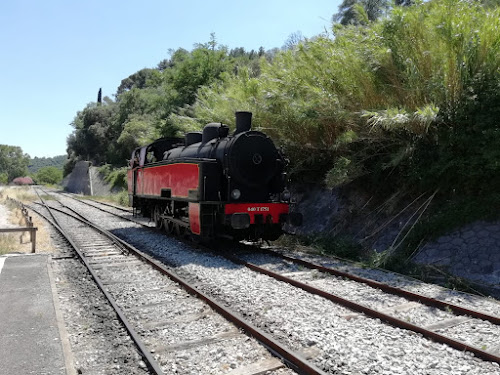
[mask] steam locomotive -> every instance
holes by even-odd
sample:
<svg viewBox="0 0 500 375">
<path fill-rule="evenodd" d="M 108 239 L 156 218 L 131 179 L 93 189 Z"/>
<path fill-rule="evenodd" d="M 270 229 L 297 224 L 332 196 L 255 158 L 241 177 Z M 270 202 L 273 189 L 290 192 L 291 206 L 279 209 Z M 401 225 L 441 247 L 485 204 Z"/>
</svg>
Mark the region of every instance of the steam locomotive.
<svg viewBox="0 0 500 375">
<path fill-rule="evenodd" d="M 268 136 L 261 132 L 251 130 L 252 112 L 236 112 L 236 130 L 230 135 L 228 126 L 221 123 L 208 123 L 201 132 L 188 132 L 184 138 L 163 138 L 133 151 L 128 172 L 128 188 L 130 204 L 137 211 L 153 220 L 158 228 L 179 236 L 188 234 L 198 241 L 209 241 L 217 237 L 226 237 L 237 240 L 275 240 L 282 234 L 284 224 L 301 225 L 302 215 L 290 212 L 290 193 L 286 188 L 285 159 Z"/>
</svg>

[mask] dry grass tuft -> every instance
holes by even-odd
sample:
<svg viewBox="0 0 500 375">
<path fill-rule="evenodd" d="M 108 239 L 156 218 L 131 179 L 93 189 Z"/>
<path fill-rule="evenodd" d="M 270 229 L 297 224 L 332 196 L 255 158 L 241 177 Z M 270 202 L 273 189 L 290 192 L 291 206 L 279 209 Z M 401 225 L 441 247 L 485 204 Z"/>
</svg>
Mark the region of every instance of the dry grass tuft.
<svg viewBox="0 0 500 375">
<path fill-rule="evenodd" d="M 25 204 L 29 204 L 37 199 L 36 195 L 30 187 L 16 187 L 14 188 L 4 188 L 0 190 L 0 203 L 6 207 L 9 213 L 5 221 L 11 226 L 18 227 L 25 227 L 26 223 L 20 209 L 14 204 L 7 201 L 7 197 L 20 201 Z M 20 232 L 18 233 L 0 233 L 0 254 L 15 253 L 31 253 L 32 245 L 30 241 L 30 236 L 29 232 Z M 36 252 L 55 252 L 56 250 L 53 245 L 50 237 L 49 226 L 46 222 L 35 214 L 32 214 L 33 225 L 38 228 L 36 236 Z"/>
<path fill-rule="evenodd" d="M 3 255 L 12 252 L 17 251 L 17 247 L 15 246 L 19 243 L 13 234 L 0 234 L 0 255 Z"/>
<path fill-rule="evenodd" d="M 24 187 L 10 187 L 4 188 L 0 190 L 0 203 L 5 203 L 8 197 L 14 199 L 23 203 L 28 204 L 32 202 L 37 198 L 34 192 L 31 187 L 22 186 Z"/>
</svg>

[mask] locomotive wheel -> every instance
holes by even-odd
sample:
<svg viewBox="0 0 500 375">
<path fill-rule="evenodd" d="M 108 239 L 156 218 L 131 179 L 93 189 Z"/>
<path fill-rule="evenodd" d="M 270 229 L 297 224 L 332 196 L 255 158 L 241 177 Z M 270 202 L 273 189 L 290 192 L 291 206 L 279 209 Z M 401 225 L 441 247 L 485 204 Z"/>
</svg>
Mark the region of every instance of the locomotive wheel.
<svg viewBox="0 0 500 375">
<path fill-rule="evenodd" d="M 165 231 L 169 234 L 174 234 L 174 223 L 171 221 L 167 219 L 164 220 L 164 225 Z"/>
<path fill-rule="evenodd" d="M 163 220 L 161 217 L 161 215 L 162 211 L 160 206 L 158 205 L 156 205 L 154 209 L 153 217 L 154 219 L 155 225 L 157 229 L 162 229 L 163 227 Z"/>
<path fill-rule="evenodd" d="M 186 232 L 186 228 L 185 227 L 178 224 L 175 224 L 175 233 L 178 237 L 182 237 L 184 236 Z"/>
</svg>

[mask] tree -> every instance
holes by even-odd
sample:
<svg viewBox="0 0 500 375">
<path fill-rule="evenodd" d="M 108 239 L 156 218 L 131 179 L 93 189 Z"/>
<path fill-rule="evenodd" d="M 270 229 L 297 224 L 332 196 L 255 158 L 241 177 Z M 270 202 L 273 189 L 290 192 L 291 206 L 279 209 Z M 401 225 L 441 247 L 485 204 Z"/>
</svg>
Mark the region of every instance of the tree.
<svg viewBox="0 0 500 375">
<path fill-rule="evenodd" d="M 332 19 L 334 22 L 338 22 L 343 25 L 355 24 L 354 25 L 364 24 L 368 21 L 374 21 L 376 20 L 389 9 L 391 1 L 387 0 L 343 0 L 339 7 L 339 12 L 333 15 Z M 402 3 L 409 2 L 404 0 L 399 0 Z"/>
<path fill-rule="evenodd" d="M 376 20 L 386 13 L 393 5 L 398 6 L 411 6 L 416 4 L 416 0 L 396 0 L 393 2 L 390 0 L 344 0 L 339 6 L 339 12 L 332 16 L 332 22 L 338 22 L 343 25 L 363 25 Z M 500 1 L 500 0 L 490 0 L 493 1 Z"/>
<path fill-rule="evenodd" d="M 18 146 L 0 145 L 0 174 L 4 173 L 7 174 L 7 178 L 8 182 L 12 181 L 15 177 L 25 176 L 27 173 L 27 168 L 30 159 L 29 155 L 23 153 L 22 149 Z"/>
<path fill-rule="evenodd" d="M 304 36 L 302 35 L 301 31 L 297 31 L 295 32 L 290 34 L 284 44 L 282 48 L 284 50 L 292 50 L 296 48 L 299 44 L 305 40 Z"/>
<path fill-rule="evenodd" d="M 243 48 L 236 48 L 228 52 L 227 48 L 218 45 L 215 34 L 211 34 L 208 42 L 195 45 L 192 51 L 180 48 L 176 50 L 169 50 L 170 57 L 161 61 L 156 68 L 148 68 L 142 69 L 122 80 L 117 90 L 115 102 L 104 96 L 102 105 L 91 103 L 78 112 L 72 124 L 74 131 L 67 139 L 67 149 L 69 160 L 64 169 L 65 175 L 71 171 L 73 165 L 79 160 L 91 160 L 96 166 L 106 162 L 116 166 L 123 165 L 133 148 L 160 136 L 177 136 L 182 130 L 172 118 L 183 113 L 190 113 L 190 108 L 194 103 L 201 88 L 222 82 L 229 75 L 237 75 L 246 70 L 251 77 L 260 76 L 260 64 L 264 58 L 270 61 L 279 49 L 265 52 L 262 47 L 257 51 L 252 50 L 248 52 Z"/>
<path fill-rule="evenodd" d="M 62 169 L 67 159 L 67 155 L 61 155 L 53 157 L 35 157 L 29 161 L 28 170 L 30 174 L 34 174 L 43 167 L 52 166 Z"/>
<path fill-rule="evenodd" d="M 126 91 L 128 91 L 135 87 L 140 89 L 148 86 L 149 80 L 158 77 L 158 70 L 152 69 L 144 68 L 126 78 L 122 80 L 120 85 L 117 90 L 117 96 Z"/>
<path fill-rule="evenodd" d="M 57 184 L 61 182 L 62 178 L 62 172 L 59 168 L 48 166 L 50 167 L 45 167 L 40 169 L 36 174 L 35 179 L 38 184 Z"/>
<path fill-rule="evenodd" d="M 81 160 L 90 160 L 95 164 L 99 164 L 106 160 L 109 144 L 117 139 L 122 129 L 113 132 L 113 123 L 116 107 L 115 103 L 108 104 L 105 97 L 105 102 L 101 105 L 94 103 L 89 104 L 86 108 L 78 113 L 71 125 L 76 129 L 67 139 L 68 148 L 68 154 Z"/>
</svg>

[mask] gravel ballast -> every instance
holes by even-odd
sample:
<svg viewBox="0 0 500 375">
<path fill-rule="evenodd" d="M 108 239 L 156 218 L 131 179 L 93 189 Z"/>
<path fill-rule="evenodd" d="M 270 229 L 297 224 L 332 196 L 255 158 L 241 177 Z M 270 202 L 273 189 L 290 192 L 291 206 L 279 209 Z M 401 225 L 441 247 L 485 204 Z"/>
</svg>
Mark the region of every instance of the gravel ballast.
<svg viewBox="0 0 500 375">
<path fill-rule="evenodd" d="M 260 327 L 295 350 L 311 347 L 317 347 L 321 354 L 314 359 L 315 364 L 329 373 L 398 374 L 498 374 L 500 370 L 498 364 L 484 361 L 441 344 L 434 343 L 414 333 L 386 325 L 375 319 L 367 318 L 319 297 L 307 293 L 263 275 L 258 274 L 219 257 L 194 251 L 187 245 L 164 235 L 147 231 L 132 223 L 127 223 L 79 204 L 79 209 L 85 210 L 99 223 L 142 250 L 176 266 L 176 271 L 244 316 L 255 325 Z M 452 293 L 447 297 L 441 288 L 442 298 L 469 299 L 468 295 Z M 484 305 L 496 310 L 496 304 L 484 299 Z M 392 283 L 390 274 L 385 272 L 385 283 Z M 482 305 L 474 304 L 474 309 L 483 310 Z M 431 285 L 428 294 L 437 294 Z M 422 284 L 417 288 L 426 290 L 427 286 Z M 418 316 L 413 317 L 408 318 L 418 320 Z"/>
<path fill-rule="evenodd" d="M 102 247 L 104 242 L 78 224 L 70 224 L 79 231 L 78 241 L 84 253 L 90 251 L 94 256 L 87 259 L 92 263 L 104 284 L 132 324 L 138 331 L 147 347 L 166 374 L 224 374 L 271 358 L 270 353 L 254 340 L 241 333 L 236 327 L 211 310 L 207 305 L 190 295 L 169 279 L 131 256 L 119 255 L 96 257 L 98 251 L 87 245 L 97 241 Z M 90 361 L 77 352 L 82 372 L 95 373 L 96 368 L 89 368 Z M 294 374 L 290 369 L 281 368 L 268 374 Z M 90 323 L 90 332 L 98 333 L 98 328 Z M 140 359 L 137 364 L 140 368 L 145 367 L 144 362 Z M 124 373 L 135 373 L 119 365 Z M 95 358 L 96 354 L 86 351 L 88 357 Z M 87 340 L 94 348 L 99 345 L 91 340 Z M 124 353 L 116 352 L 117 358 L 122 358 Z M 110 250 L 106 247 L 103 254 L 109 254 Z M 107 341 L 113 341 L 110 336 Z M 102 317 L 105 323 L 105 317 L 97 314 Z"/>
</svg>

